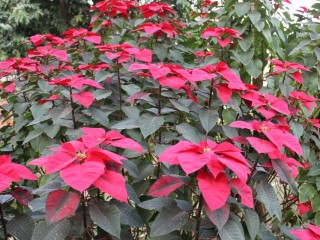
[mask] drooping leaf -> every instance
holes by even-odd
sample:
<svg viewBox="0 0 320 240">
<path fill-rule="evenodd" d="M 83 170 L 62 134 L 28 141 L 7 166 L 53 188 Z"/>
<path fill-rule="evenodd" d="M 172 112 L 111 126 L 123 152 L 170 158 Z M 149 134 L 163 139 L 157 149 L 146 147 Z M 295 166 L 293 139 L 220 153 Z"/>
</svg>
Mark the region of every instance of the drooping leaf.
<svg viewBox="0 0 320 240">
<path fill-rule="evenodd" d="M 180 178 L 175 177 L 168 175 L 164 176 L 161 176 L 152 186 L 149 191 L 149 195 L 153 196 L 154 197 L 168 196 L 171 192 L 182 186 L 182 185 L 186 183 Z"/>
<path fill-rule="evenodd" d="M 226 204 L 220 208 L 216 210 L 212 211 L 205 205 L 205 210 L 208 217 L 217 227 L 219 229 L 220 229 L 225 225 L 229 218 L 230 211 L 228 205 Z"/>
<path fill-rule="evenodd" d="M 256 188 L 257 194 L 256 199 L 263 203 L 265 206 L 268 212 L 271 216 L 275 216 L 274 215 L 281 221 L 282 218 L 281 209 L 276 193 L 274 189 L 271 184 L 265 183 L 259 183 Z"/>
<path fill-rule="evenodd" d="M 229 219 L 226 223 L 219 231 L 219 236 L 220 236 L 222 240 L 245 240 L 245 238 L 243 230 L 241 226 L 242 225 L 237 224 L 234 219 Z"/>
<path fill-rule="evenodd" d="M 251 239 L 255 239 L 257 235 L 259 230 L 260 222 L 258 214 L 253 210 L 249 209 L 245 209 L 245 220 L 248 231 L 251 238 Z"/>
<path fill-rule="evenodd" d="M 168 207 L 164 207 L 160 212 L 152 224 L 150 236 L 153 237 L 158 236 L 165 235 L 175 230 L 179 230 L 187 222 L 189 214 L 178 207 L 176 206 L 172 206 Z"/>
<path fill-rule="evenodd" d="M 201 192 L 203 195 L 205 201 L 211 211 L 213 211 L 218 209 L 225 205 L 226 201 L 230 194 L 230 190 L 227 177 L 222 173 L 220 173 L 215 179 L 214 176 L 203 171 L 202 171 L 198 173 L 197 177 L 199 188 Z"/>
<path fill-rule="evenodd" d="M 55 190 L 48 195 L 46 203 L 46 219 L 48 223 L 52 223 L 57 222 L 66 217 L 74 215 L 80 201 L 80 195 L 72 192 L 67 192 L 63 190 Z"/>
<path fill-rule="evenodd" d="M 103 174 L 105 165 L 100 162 L 88 161 L 82 164 L 78 164 L 74 163 L 70 164 L 59 172 L 62 178 L 68 185 L 77 190 L 80 192 L 82 192 L 88 188 Z"/>
<path fill-rule="evenodd" d="M 26 189 L 25 189 L 18 187 L 14 189 L 11 192 L 12 197 L 14 197 L 19 203 L 23 205 L 28 206 L 28 204 L 33 198 L 33 197 L 30 192 Z"/>
<path fill-rule="evenodd" d="M 208 134 L 210 131 L 215 125 L 219 118 L 219 115 L 217 111 L 213 110 L 205 109 L 201 109 L 199 113 L 199 115 L 200 121 L 203 127 Z"/>
<path fill-rule="evenodd" d="M 244 3 L 237 3 L 235 6 L 235 10 L 238 17 L 240 17 L 244 15 L 249 12 L 251 4 L 250 6 L 250 2 L 246 2 Z"/>
<path fill-rule="evenodd" d="M 17 214 L 15 217 L 10 220 L 7 224 L 7 228 L 8 232 L 18 239 L 21 240 L 30 240 L 34 229 L 35 227 L 34 221 L 29 215 L 25 214 Z"/>
<path fill-rule="evenodd" d="M 111 206 L 104 202 L 90 202 L 89 207 L 89 212 L 92 219 L 97 225 L 105 231 L 118 238 L 120 238 L 121 227 L 120 226 L 120 215 L 121 213 L 119 209 L 114 205 Z"/>
<path fill-rule="evenodd" d="M 299 201 L 303 203 L 308 201 L 314 197 L 314 196 L 317 192 L 313 185 L 312 185 L 308 183 L 305 183 L 301 185 L 299 189 Z"/>
<path fill-rule="evenodd" d="M 155 132 L 162 126 L 164 122 L 164 118 L 161 116 L 155 116 L 147 113 L 140 116 L 139 121 L 139 125 L 142 134 L 145 138 Z"/>
<path fill-rule="evenodd" d="M 31 240 L 64 240 L 69 232 L 71 225 L 69 221 L 67 220 L 63 220 L 56 223 L 54 223 L 48 226 L 46 222 L 44 221 L 40 221 L 35 228 L 33 233 L 32 236 Z"/>
<path fill-rule="evenodd" d="M 162 208 L 168 206 L 174 205 L 176 204 L 174 200 L 169 197 L 158 197 L 160 198 L 156 198 L 139 203 L 138 206 L 144 209 L 150 210 L 154 210 L 161 211 Z"/>
</svg>

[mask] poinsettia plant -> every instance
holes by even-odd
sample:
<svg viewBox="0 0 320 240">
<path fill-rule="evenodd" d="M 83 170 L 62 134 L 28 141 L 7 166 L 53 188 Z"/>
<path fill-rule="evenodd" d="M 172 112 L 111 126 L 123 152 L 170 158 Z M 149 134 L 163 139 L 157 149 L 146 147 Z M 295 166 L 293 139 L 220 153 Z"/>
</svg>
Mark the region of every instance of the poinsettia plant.
<svg viewBox="0 0 320 240">
<path fill-rule="evenodd" d="M 1 225 L 0 238 L 33 239 L 211 239 L 253 239 L 300 238 L 305 235 L 312 239 L 318 238 L 320 221 L 319 120 L 319 22 L 315 21 L 320 5 L 296 13 L 297 21 L 286 11 L 290 1 L 235 1 L 199 1 L 190 7 L 185 20 L 176 5 L 153 1 L 143 4 L 139 1 L 104 0 L 95 4 L 88 10 L 91 15 L 90 25 L 86 28 L 72 28 L 56 36 L 46 33 L 39 33 L 25 42 L 29 48 L 24 57 L 8 59 L 0 63 L 1 91 L 1 121 L 13 123 L 1 125 L 0 148 L 0 201 Z"/>
</svg>

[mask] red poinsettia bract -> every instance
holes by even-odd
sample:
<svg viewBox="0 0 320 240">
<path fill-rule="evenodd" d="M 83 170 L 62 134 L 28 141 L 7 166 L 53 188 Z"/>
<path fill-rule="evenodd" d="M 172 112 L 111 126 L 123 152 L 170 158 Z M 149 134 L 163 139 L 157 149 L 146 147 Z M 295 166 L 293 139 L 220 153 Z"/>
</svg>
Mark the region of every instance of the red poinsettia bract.
<svg viewBox="0 0 320 240">
<path fill-rule="evenodd" d="M 128 18 L 129 14 L 129 9 L 134 8 L 136 8 L 136 1 L 126 0 L 108 0 L 104 1 L 101 1 L 97 3 L 88 10 L 97 10 L 103 14 L 104 14 L 111 17 L 112 18 L 116 16 L 125 17 L 123 18 Z"/>
<path fill-rule="evenodd" d="M 170 147 L 161 154 L 159 158 L 159 162 L 164 162 L 173 165 L 180 165 L 187 175 L 198 171 L 197 175 L 198 185 L 203 197 L 209 208 L 213 211 L 223 206 L 226 202 L 230 194 L 230 189 L 231 187 L 236 189 L 241 197 L 241 200 L 244 205 L 252 208 L 253 206 L 252 190 L 246 183 L 248 176 L 250 173 L 250 165 L 242 155 L 240 149 L 226 141 L 218 144 L 208 139 L 197 144 L 187 141 L 181 141 L 177 144 Z M 230 178 L 227 169 L 228 167 L 238 178 Z"/>
<path fill-rule="evenodd" d="M 80 139 L 63 143 L 57 148 L 50 149 L 56 152 L 50 155 L 33 160 L 28 164 L 32 165 L 36 165 L 40 167 L 44 167 L 47 175 L 59 171 L 62 179 L 70 186 L 79 192 L 83 192 L 93 185 L 113 197 L 121 201 L 127 201 L 127 194 L 124 177 L 119 172 L 122 165 L 121 160 L 126 160 L 124 157 L 102 148 L 102 146 L 108 146 L 108 145 L 135 150 L 141 152 L 142 150 L 138 143 L 114 131 L 106 132 L 102 129 L 90 128 L 83 128 L 84 134 Z"/>
<path fill-rule="evenodd" d="M 32 180 L 37 180 L 37 178 L 29 169 L 22 165 L 14 163 L 11 162 L 11 157 L 8 155 L 0 155 L 0 192 L 10 187 L 12 181 L 13 182 L 20 182 L 22 178 L 23 179 Z"/>
<path fill-rule="evenodd" d="M 256 137 L 247 137 L 247 139 L 255 150 L 259 153 L 267 153 L 276 155 L 281 159 L 280 151 L 283 146 L 296 153 L 303 156 L 302 148 L 297 138 L 289 132 L 289 127 L 278 124 L 275 124 L 270 121 L 266 121 L 260 122 L 256 120 L 251 121 L 253 122 L 236 121 L 230 124 L 231 127 L 246 129 L 252 130 L 257 132 L 262 133 L 266 136 L 268 140 L 261 139 Z"/>
<path fill-rule="evenodd" d="M 160 3 L 162 2 L 156 3 L 158 2 L 153 2 L 149 4 L 145 4 L 139 7 L 139 9 L 144 17 L 144 18 L 148 18 L 151 17 L 156 14 L 160 17 L 166 17 L 168 13 L 175 15 L 171 6 L 165 3 Z"/>
<path fill-rule="evenodd" d="M 231 43 L 231 39 L 230 37 L 241 39 L 242 39 L 239 32 L 237 30 L 225 27 L 226 28 L 217 27 L 215 28 L 209 27 L 202 32 L 202 37 L 204 38 L 213 37 L 217 38 L 219 45 L 223 48 L 224 48 Z"/>
<path fill-rule="evenodd" d="M 292 78 L 297 82 L 302 84 L 303 83 L 303 79 L 300 70 L 307 71 L 311 72 L 309 71 L 311 70 L 305 67 L 300 64 L 293 62 L 293 63 L 286 61 L 283 62 L 279 60 L 275 59 L 270 59 L 272 60 L 268 60 L 275 66 L 275 72 L 271 73 L 274 74 L 279 74 L 283 72 L 287 72 L 291 74 Z M 289 72 L 290 70 L 294 70 L 294 72 Z"/>
<path fill-rule="evenodd" d="M 313 224 L 308 224 L 308 228 L 310 229 L 298 229 L 290 230 L 290 233 L 294 235 L 296 237 L 301 240 L 319 240 L 320 238 L 320 228 L 319 226 L 311 225 Z"/>
<path fill-rule="evenodd" d="M 167 22 L 155 23 L 149 22 L 141 24 L 138 28 L 132 31 L 143 31 L 150 35 L 155 35 L 156 39 L 157 38 L 163 35 L 164 33 L 171 37 L 175 37 L 178 31 L 177 30 L 173 25 Z"/>
</svg>

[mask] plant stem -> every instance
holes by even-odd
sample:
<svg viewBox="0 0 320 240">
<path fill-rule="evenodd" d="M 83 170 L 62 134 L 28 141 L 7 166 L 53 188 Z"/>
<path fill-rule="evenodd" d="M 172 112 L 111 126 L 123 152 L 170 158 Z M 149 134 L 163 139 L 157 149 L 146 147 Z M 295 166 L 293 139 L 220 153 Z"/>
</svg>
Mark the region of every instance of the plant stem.
<svg viewBox="0 0 320 240">
<path fill-rule="evenodd" d="M 200 230 L 201 219 L 201 215 L 203 204 L 203 197 L 201 193 L 200 193 L 199 197 L 199 201 L 197 214 L 196 219 L 196 223 L 195 238 L 193 239 L 198 240 L 199 240 Z"/>
<path fill-rule="evenodd" d="M 211 107 L 212 98 L 213 94 L 213 88 L 214 80 L 211 80 L 210 91 L 208 105 L 208 109 L 212 108 Z"/>
<path fill-rule="evenodd" d="M 161 95 L 162 87 L 159 83 L 158 94 L 158 116 L 161 116 Z M 162 140 L 162 131 L 161 127 L 158 131 L 158 143 L 161 144 Z M 158 180 L 160 177 L 160 173 L 161 167 L 160 162 L 158 162 L 157 177 Z"/>
<path fill-rule="evenodd" d="M 6 230 L 6 225 L 3 212 L 3 206 L 4 205 L 0 204 L 0 211 L 2 226 L 4 234 L 4 239 L 7 240 L 8 240 L 7 229 Z"/>
<path fill-rule="evenodd" d="M 84 195 L 84 193 L 82 193 L 81 196 L 82 213 L 83 220 L 84 234 L 84 239 L 90 239 L 90 237 L 87 231 L 88 226 L 87 228 L 86 210 L 86 201 Z"/>
<path fill-rule="evenodd" d="M 118 64 L 117 66 L 117 77 L 118 81 L 119 97 L 119 109 L 120 107 L 119 111 L 120 121 L 122 118 L 122 99 L 121 84 L 120 71 L 118 67 Z"/>
<path fill-rule="evenodd" d="M 78 129 L 77 128 L 75 117 L 75 113 L 74 104 L 72 96 L 72 88 L 73 87 L 69 86 L 70 99 L 70 103 L 72 110 L 72 117 L 74 129 Z"/>
</svg>

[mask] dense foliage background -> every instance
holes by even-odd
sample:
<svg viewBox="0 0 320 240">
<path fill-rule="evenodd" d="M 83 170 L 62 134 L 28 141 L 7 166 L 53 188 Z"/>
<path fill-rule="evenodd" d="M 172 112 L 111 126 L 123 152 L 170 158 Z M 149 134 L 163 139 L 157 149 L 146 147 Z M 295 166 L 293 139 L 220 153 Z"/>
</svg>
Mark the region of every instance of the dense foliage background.
<svg viewBox="0 0 320 240">
<path fill-rule="evenodd" d="M 319 22 L 320 3 L 315 3 L 311 9 L 302 9 L 295 14 L 295 19 L 285 10 L 290 1 L 270 0 L 256 1 L 197 1 L 157 2 L 107 0 L 99 2 L 74 1 L 1 1 L 0 38 L 1 59 L 0 66 L 1 88 L 0 183 L 1 238 L 24 239 L 221 239 L 316 239 L 320 237 L 319 92 L 320 27 Z"/>
</svg>

